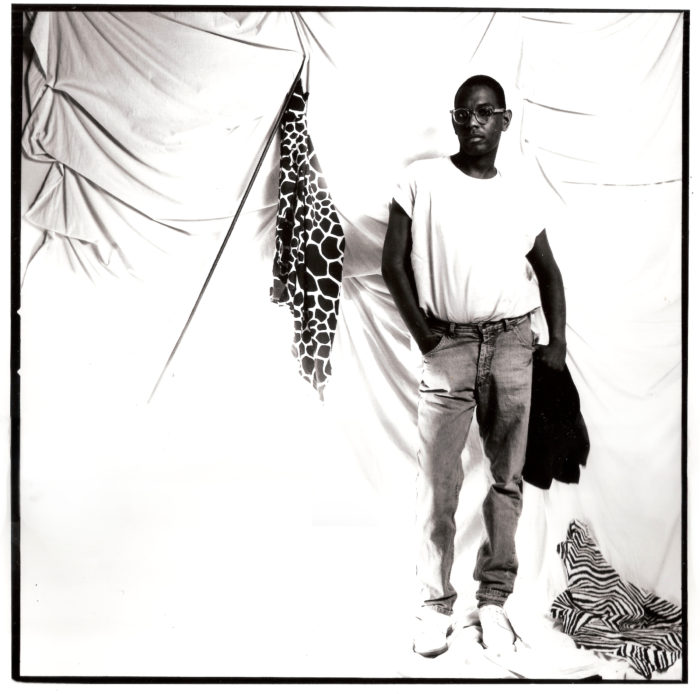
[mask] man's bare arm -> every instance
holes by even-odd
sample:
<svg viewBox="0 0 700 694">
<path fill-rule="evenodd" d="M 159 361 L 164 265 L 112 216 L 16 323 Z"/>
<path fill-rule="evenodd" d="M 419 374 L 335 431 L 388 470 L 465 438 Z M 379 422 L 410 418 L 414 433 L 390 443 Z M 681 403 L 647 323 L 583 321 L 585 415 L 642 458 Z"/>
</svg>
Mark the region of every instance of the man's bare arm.
<svg viewBox="0 0 700 694">
<path fill-rule="evenodd" d="M 563 370 L 566 356 L 566 338 L 565 334 L 566 312 L 565 296 L 562 277 L 551 250 L 544 229 L 536 238 L 533 248 L 526 256 L 532 267 L 538 280 L 542 306 L 549 331 L 549 344 L 538 349 L 537 355 L 547 365 L 557 370 Z"/>
<path fill-rule="evenodd" d="M 403 320 L 421 351 L 425 353 L 434 348 L 440 340 L 440 336 L 431 332 L 424 314 L 419 307 L 414 276 L 410 260 L 412 246 L 411 219 L 399 204 L 392 200 L 387 231 L 383 248 L 382 263 L 382 275 Z"/>
</svg>

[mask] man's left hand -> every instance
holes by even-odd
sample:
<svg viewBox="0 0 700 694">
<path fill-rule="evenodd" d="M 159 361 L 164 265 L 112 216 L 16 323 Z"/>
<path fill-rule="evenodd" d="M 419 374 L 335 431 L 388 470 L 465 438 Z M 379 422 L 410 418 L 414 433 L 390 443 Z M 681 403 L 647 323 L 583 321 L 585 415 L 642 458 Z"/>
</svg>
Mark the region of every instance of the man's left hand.
<svg viewBox="0 0 700 694">
<path fill-rule="evenodd" d="M 556 340 L 551 340 L 549 344 L 536 347 L 536 357 L 547 366 L 557 371 L 562 371 L 565 365 L 566 351 L 566 343 Z"/>
</svg>

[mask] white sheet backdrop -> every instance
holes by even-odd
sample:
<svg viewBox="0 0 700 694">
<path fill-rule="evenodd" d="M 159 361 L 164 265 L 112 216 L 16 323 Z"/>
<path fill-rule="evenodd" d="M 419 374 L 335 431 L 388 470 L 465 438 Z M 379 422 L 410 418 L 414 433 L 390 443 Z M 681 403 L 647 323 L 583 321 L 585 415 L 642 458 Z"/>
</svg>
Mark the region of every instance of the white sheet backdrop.
<svg viewBox="0 0 700 694">
<path fill-rule="evenodd" d="M 392 185 L 400 168 L 412 160 L 456 149 L 448 113 L 455 88 L 469 75 L 484 71 L 502 81 L 515 118 L 499 153 L 501 167 L 528 165 L 548 192 L 549 239 L 564 276 L 568 307 L 568 363 L 579 390 L 593 448 L 580 485 L 541 491 L 528 486 L 518 540 L 522 565 L 511 607 L 521 633 L 536 641 L 534 615 L 542 615 L 565 582 L 555 549 L 572 517 L 588 521 L 607 557 L 627 580 L 680 602 L 681 412 L 681 101 L 682 17 L 677 13 L 377 12 L 38 12 L 30 35 L 37 56 L 28 68 L 23 170 L 25 277 L 22 293 L 22 674 L 435 676 L 425 663 L 408 665 L 409 636 L 389 624 L 404 624 L 414 605 L 411 546 L 417 359 L 378 271 Z M 298 67 L 302 44 L 308 58 L 309 128 L 347 235 L 347 256 L 333 373 L 324 407 L 298 375 L 289 353 L 291 317 L 268 301 L 277 185 L 276 150 L 271 151 L 200 308 L 152 404 L 145 401 L 187 316 Z M 472 607 L 471 568 L 480 533 L 478 506 L 486 481 L 479 438 L 474 431 L 467 446 L 455 575 L 464 614 Z M 460 665 L 459 676 L 480 676 Z"/>
</svg>

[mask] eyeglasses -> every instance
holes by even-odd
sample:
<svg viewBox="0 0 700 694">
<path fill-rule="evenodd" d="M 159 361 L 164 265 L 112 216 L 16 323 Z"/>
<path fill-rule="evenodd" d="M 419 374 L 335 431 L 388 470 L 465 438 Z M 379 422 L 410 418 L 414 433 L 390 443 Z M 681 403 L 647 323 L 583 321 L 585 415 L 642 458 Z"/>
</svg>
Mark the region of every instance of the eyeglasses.
<svg viewBox="0 0 700 694">
<path fill-rule="evenodd" d="M 461 108 L 457 108 L 450 111 L 455 124 L 460 125 L 466 124 L 470 121 L 473 114 L 479 124 L 483 125 L 487 123 L 494 114 L 505 112 L 506 108 L 495 108 L 490 105 L 479 105 L 475 109 Z"/>
</svg>

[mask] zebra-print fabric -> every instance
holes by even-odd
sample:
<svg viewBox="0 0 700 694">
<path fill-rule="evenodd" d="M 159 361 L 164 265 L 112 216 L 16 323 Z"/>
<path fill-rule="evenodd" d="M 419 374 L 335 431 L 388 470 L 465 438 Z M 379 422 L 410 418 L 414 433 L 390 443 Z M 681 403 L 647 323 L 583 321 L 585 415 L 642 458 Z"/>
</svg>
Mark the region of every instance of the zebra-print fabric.
<svg viewBox="0 0 700 694">
<path fill-rule="evenodd" d="M 569 526 L 566 540 L 557 546 L 557 551 L 563 560 L 569 587 L 553 601 L 551 615 L 562 624 L 564 632 L 571 635 L 577 645 L 607 654 L 626 658 L 634 670 L 648 679 L 654 671 L 666 671 L 682 654 L 682 632 L 681 609 L 669 602 L 624 581 L 606 561 L 583 523 L 574 519 Z"/>
</svg>

